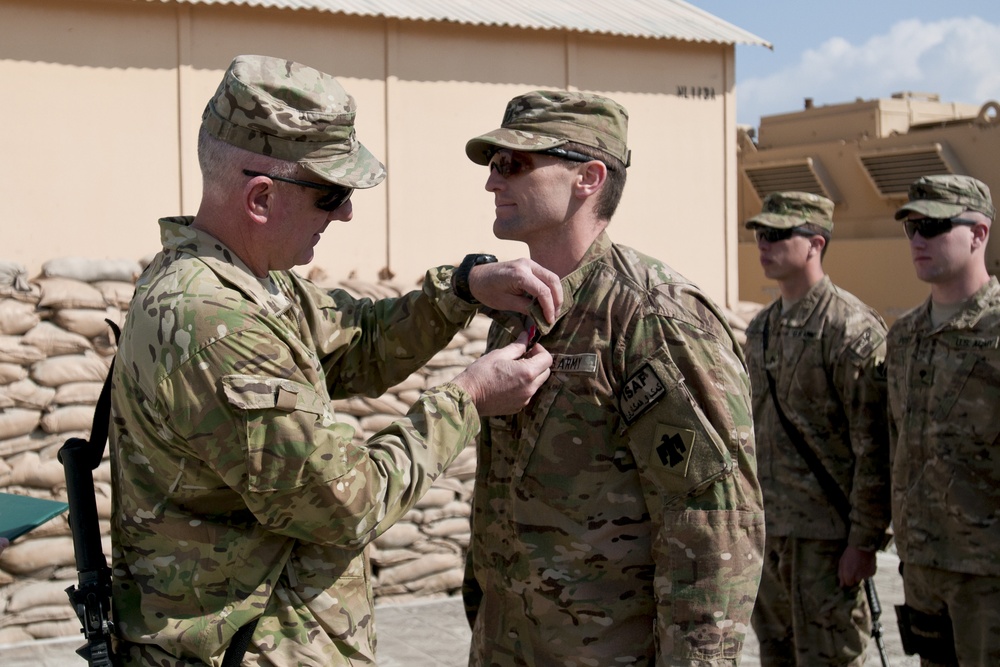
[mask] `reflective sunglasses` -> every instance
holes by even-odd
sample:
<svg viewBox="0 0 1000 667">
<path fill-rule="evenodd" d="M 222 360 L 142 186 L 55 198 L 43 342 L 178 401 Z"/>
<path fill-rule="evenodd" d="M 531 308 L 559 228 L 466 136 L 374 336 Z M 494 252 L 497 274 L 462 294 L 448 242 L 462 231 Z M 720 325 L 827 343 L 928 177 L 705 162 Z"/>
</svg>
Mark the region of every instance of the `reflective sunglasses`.
<svg viewBox="0 0 1000 667">
<path fill-rule="evenodd" d="M 315 206 L 324 212 L 332 212 L 346 204 L 353 194 L 355 189 L 337 185 L 318 183 L 288 178 L 250 170 L 243 169 L 244 175 L 252 177 L 265 176 L 273 180 L 290 183 L 303 187 L 321 190 L 327 193 L 316 200 Z"/>
<path fill-rule="evenodd" d="M 955 225 L 974 226 L 978 223 L 971 220 L 954 217 L 955 218 L 925 218 L 913 220 L 908 219 L 903 221 L 904 231 L 908 239 L 913 239 L 915 234 L 918 233 L 925 239 L 929 239 L 950 231 Z"/>
<path fill-rule="evenodd" d="M 536 166 L 528 159 L 517 157 L 511 152 L 497 150 L 489 160 L 489 168 L 493 171 L 497 171 L 502 177 L 507 178 L 532 170 Z M 593 161 L 599 161 L 594 158 L 578 152 L 557 147 L 553 147 L 542 151 L 532 151 L 523 155 L 547 155 L 575 162 L 583 163 Z"/>
<path fill-rule="evenodd" d="M 794 235 L 809 237 L 817 235 L 812 232 L 797 227 L 793 228 L 780 229 L 769 227 L 756 227 L 754 231 L 757 242 L 763 240 L 769 243 L 775 243 L 789 239 Z"/>
</svg>

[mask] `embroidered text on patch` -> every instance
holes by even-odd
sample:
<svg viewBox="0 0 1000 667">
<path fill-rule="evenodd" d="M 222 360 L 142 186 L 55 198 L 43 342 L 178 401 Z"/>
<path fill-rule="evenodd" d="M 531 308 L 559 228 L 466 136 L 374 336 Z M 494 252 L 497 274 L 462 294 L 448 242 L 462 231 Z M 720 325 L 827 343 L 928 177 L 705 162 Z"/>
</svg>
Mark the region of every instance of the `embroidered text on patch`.
<svg viewBox="0 0 1000 667">
<path fill-rule="evenodd" d="M 666 391 L 665 387 L 656 374 L 650 364 L 647 363 L 629 378 L 623 387 L 619 401 L 621 414 L 628 424 L 632 423 L 643 413 L 665 395 Z"/>
<path fill-rule="evenodd" d="M 561 373 L 594 374 L 598 366 L 597 353 L 583 353 L 585 354 L 567 355 L 558 354 L 553 356 L 552 372 Z"/>
</svg>

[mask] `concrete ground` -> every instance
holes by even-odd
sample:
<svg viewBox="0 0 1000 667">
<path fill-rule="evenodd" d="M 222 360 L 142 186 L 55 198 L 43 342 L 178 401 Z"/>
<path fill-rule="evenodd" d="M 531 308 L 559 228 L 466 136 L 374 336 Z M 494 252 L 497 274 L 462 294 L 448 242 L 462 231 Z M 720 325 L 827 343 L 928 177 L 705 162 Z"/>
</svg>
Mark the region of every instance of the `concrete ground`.
<svg viewBox="0 0 1000 667">
<path fill-rule="evenodd" d="M 466 667 L 470 635 L 460 600 L 456 597 L 402 605 L 378 605 L 376 613 L 379 640 L 378 659 L 380 667 Z M 919 658 L 902 654 L 893 606 L 903 602 L 902 582 L 898 572 L 898 560 L 893 554 L 880 553 L 876 584 L 883 609 L 882 622 L 884 639 L 892 667 L 919 667 Z M 0 663 L 5 667 L 69 667 L 86 664 L 73 651 L 83 642 L 76 638 L 34 642 L 0 647 Z M 741 665 L 748 667 L 760 667 L 758 645 L 751 632 L 746 644 Z M 880 659 L 873 642 L 867 655 L 867 666 L 879 667 Z"/>
</svg>

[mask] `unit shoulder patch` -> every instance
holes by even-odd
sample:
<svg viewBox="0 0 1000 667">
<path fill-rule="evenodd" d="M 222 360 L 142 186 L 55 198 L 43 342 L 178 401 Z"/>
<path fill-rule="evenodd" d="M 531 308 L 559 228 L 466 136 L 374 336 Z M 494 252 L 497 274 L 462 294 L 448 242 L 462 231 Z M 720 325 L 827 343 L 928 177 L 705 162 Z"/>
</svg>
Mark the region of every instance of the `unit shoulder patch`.
<svg viewBox="0 0 1000 667">
<path fill-rule="evenodd" d="M 681 477 L 686 477 L 696 434 L 690 430 L 663 424 L 658 424 L 653 436 L 651 463 L 659 462 L 664 470 Z"/>
</svg>

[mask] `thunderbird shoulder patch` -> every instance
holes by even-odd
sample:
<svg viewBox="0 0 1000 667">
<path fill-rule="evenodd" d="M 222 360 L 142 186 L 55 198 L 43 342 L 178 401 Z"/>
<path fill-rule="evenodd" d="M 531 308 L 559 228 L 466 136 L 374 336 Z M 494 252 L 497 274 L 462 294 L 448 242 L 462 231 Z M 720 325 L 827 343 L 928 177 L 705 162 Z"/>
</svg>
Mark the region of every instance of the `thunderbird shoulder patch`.
<svg viewBox="0 0 1000 667">
<path fill-rule="evenodd" d="M 653 451 L 650 459 L 651 463 L 659 462 L 663 469 L 677 476 L 686 477 L 696 434 L 692 431 L 664 424 L 658 424 L 655 431 L 652 445 Z"/>
</svg>

